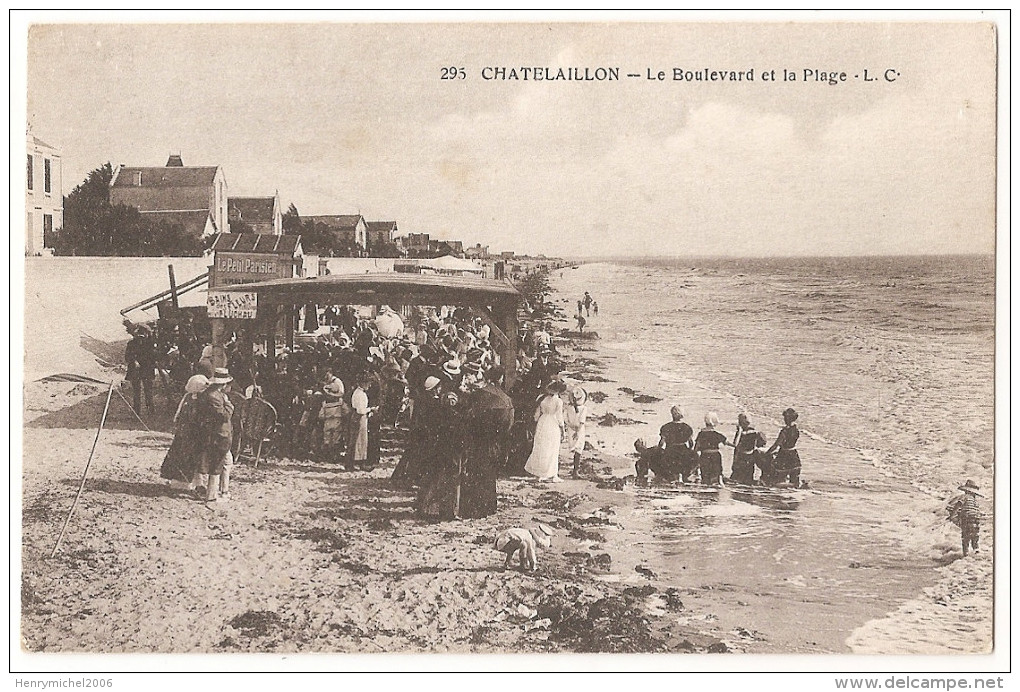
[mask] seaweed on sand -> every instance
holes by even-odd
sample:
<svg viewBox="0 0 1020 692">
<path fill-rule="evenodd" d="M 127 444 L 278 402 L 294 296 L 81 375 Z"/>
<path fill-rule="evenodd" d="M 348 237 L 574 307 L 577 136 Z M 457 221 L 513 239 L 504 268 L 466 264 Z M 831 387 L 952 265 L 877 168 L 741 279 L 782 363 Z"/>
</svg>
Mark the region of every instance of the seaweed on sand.
<svg viewBox="0 0 1020 692">
<path fill-rule="evenodd" d="M 619 417 L 610 412 L 597 419 L 598 421 L 598 425 L 604 427 L 612 427 L 618 425 L 631 425 L 639 423 L 640 421 L 623 417 Z"/>
<path fill-rule="evenodd" d="M 266 636 L 270 634 L 281 625 L 281 617 L 274 611 L 254 611 L 250 610 L 233 618 L 226 624 L 239 631 L 246 636 L 252 638 Z"/>
<path fill-rule="evenodd" d="M 639 594 L 608 595 L 594 600 L 581 599 L 573 600 L 557 594 L 548 596 L 538 607 L 538 615 L 551 620 L 550 639 L 570 650 L 582 653 L 631 653 L 660 652 L 666 650 L 665 642 L 653 632 L 649 619 L 643 614 Z"/>
</svg>

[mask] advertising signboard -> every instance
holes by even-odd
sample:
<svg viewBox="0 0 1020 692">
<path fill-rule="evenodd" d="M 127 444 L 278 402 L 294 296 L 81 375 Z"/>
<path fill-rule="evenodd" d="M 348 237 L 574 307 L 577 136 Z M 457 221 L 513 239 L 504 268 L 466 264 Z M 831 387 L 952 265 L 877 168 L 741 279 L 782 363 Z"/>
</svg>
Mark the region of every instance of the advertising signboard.
<svg viewBox="0 0 1020 692">
<path fill-rule="evenodd" d="M 209 290 L 207 306 L 209 318 L 255 319 L 257 315 L 257 292 L 251 292 L 235 293 Z"/>
</svg>

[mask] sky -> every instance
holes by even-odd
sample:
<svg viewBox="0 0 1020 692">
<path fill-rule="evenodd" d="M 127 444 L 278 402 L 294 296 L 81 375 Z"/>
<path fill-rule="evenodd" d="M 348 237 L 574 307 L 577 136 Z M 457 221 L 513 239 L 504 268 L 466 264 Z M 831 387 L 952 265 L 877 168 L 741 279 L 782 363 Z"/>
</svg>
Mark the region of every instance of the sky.
<svg viewBox="0 0 1020 692">
<path fill-rule="evenodd" d="M 273 195 L 305 214 L 361 213 L 369 220 L 396 220 L 400 230 L 523 252 L 568 256 L 643 255 L 831 255 L 993 252 L 995 237 L 995 34 L 993 25 L 977 23 L 535 23 L 493 24 L 35 24 L 28 30 L 28 118 L 35 136 L 63 150 L 64 194 L 102 163 L 161 166 L 173 151 L 188 165 L 222 165 L 231 196 Z M 484 81 L 482 67 L 620 68 L 620 81 Z M 753 82 L 673 81 L 674 70 L 755 71 Z M 847 73 L 847 82 L 803 81 L 804 69 Z M 466 79 L 440 80 L 443 67 L 464 68 Z M 782 81 L 784 68 L 796 73 L 797 81 Z M 776 82 L 762 79 L 776 69 Z"/>
</svg>

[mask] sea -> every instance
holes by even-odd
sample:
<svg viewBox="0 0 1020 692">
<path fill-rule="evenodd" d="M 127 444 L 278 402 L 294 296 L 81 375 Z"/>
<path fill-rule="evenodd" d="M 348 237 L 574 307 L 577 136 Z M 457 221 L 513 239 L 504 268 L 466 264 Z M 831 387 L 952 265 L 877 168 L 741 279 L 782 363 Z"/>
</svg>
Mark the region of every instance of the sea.
<svg viewBox="0 0 1020 692">
<path fill-rule="evenodd" d="M 945 504 L 964 480 L 972 479 L 984 489 L 983 508 L 991 526 L 994 448 L 995 265 L 993 256 L 705 259 L 628 259 L 588 263 L 556 273 L 552 284 L 569 315 L 583 291 L 590 291 L 600 308 L 587 327 L 599 333 L 599 348 L 650 375 L 660 409 L 642 418 L 638 433 L 651 435 L 666 420 L 669 404 L 680 403 L 695 430 L 707 409 L 715 409 L 730 436 L 737 414 L 744 411 L 771 442 L 781 426 L 781 412 L 789 406 L 800 412 L 801 450 L 809 490 L 757 494 L 726 490 L 715 495 L 673 492 L 667 489 L 641 491 L 634 517 L 647 537 L 645 559 L 655 569 L 689 584 L 714 580 L 768 604 L 760 630 L 776 619 L 795 623 L 804 633 L 786 631 L 782 650 L 887 653 L 986 651 L 990 645 L 991 594 L 968 604 L 966 618 L 931 610 L 947 580 L 974 574 L 945 567 L 959 557 L 958 531 L 945 520 Z M 906 621 L 921 618 L 930 631 L 903 644 Z M 862 636 L 864 624 L 903 617 L 903 626 L 872 627 Z M 624 438 L 617 437 L 610 452 L 626 453 Z M 985 531 L 986 551 L 992 546 L 991 531 Z"/>
</svg>

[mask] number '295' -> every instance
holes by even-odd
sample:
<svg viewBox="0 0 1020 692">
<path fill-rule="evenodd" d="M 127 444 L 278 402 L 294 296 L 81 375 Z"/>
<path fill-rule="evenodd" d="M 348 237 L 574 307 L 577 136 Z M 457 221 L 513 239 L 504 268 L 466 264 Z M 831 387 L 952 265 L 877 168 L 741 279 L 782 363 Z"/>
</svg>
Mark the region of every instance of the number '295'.
<svg viewBox="0 0 1020 692">
<path fill-rule="evenodd" d="M 466 79 L 466 72 L 464 67 L 441 67 L 441 80 L 462 80 Z"/>
</svg>

